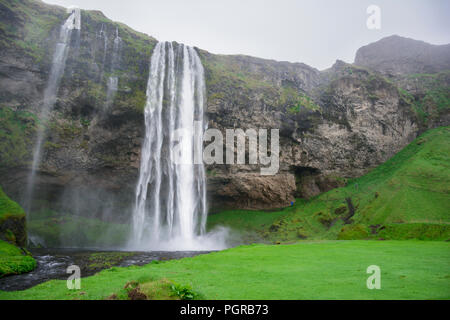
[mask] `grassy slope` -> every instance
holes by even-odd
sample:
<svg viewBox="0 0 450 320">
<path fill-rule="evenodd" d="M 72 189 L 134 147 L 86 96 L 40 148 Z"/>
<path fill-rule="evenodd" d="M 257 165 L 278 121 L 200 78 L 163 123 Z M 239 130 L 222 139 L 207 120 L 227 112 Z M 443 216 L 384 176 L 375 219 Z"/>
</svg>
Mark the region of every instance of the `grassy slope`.
<svg viewBox="0 0 450 320">
<path fill-rule="evenodd" d="M 32 257 L 27 254 L 23 252 L 17 247 L 4 241 L 0 240 L 0 278 L 7 275 L 18 274 L 31 271 L 36 267 L 36 261 Z"/>
<path fill-rule="evenodd" d="M 5 193 L 3 191 L 1 187 L 0 188 L 0 222 L 1 224 L 2 220 L 12 216 L 22 217 L 25 216 L 25 213 L 21 207 L 15 202 L 9 199 Z"/>
<path fill-rule="evenodd" d="M 295 205 L 277 212 L 239 211 L 227 211 L 209 217 L 209 228 L 218 225 L 228 225 L 235 229 L 254 231 L 260 238 L 275 242 L 293 241 L 306 238 L 311 239 L 403 239 L 450 240 L 450 168 L 450 127 L 441 127 L 425 133 L 389 160 L 364 176 L 350 181 L 346 187 L 335 189 L 309 200 L 298 199 Z M 357 212 L 346 226 L 343 221 L 349 214 L 346 198 L 350 198 Z"/>
<path fill-rule="evenodd" d="M 36 266 L 36 261 L 26 253 L 22 252 L 22 250 L 7 242 L 0 240 L 0 278 L 6 275 L 24 273 L 33 270 Z M 0 187 L 0 224 L 7 219 L 12 217 L 16 218 L 20 218 L 25 216 L 23 209 L 15 202 L 9 199 Z M 8 233 L 4 237 L 9 238 Z"/>
<path fill-rule="evenodd" d="M 445 242 L 427 241 L 334 241 L 316 242 L 306 241 L 298 244 L 277 246 L 261 245 L 243 246 L 223 251 L 195 257 L 169 261 L 157 264 L 152 263 L 142 267 L 112 268 L 101 272 L 91 277 L 81 279 L 81 291 L 67 290 L 66 281 L 52 280 L 25 291 L 11 292 L 0 292 L 0 299 L 104 299 L 116 293 L 119 298 L 124 296 L 124 284 L 133 280 L 143 284 L 153 282 L 157 279 L 168 279 L 184 284 L 191 284 L 193 289 L 208 299 L 429 299 L 450 298 L 450 275 L 447 270 L 450 260 L 450 244 Z M 381 269 L 381 290 L 367 290 L 366 285 L 367 276 L 366 270 L 369 265 L 378 265 Z"/>
</svg>

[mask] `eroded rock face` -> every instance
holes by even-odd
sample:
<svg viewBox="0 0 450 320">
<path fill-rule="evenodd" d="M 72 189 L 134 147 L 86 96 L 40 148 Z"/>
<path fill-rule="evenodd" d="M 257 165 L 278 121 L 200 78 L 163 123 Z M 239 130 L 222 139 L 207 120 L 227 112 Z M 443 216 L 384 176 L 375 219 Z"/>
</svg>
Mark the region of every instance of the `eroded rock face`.
<svg viewBox="0 0 450 320">
<path fill-rule="evenodd" d="M 295 201 L 293 189 L 296 190 L 295 177 L 292 173 L 282 173 L 272 176 L 262 176 L 258 173 L 238 173 L 231 175 L 219 175 L 208 179 L 209 181 L 208 191 L 210 202 L 214 204 L 212 207 L 216 210 L 221 209 L 239 208 L 246 209 L 256 209 L 279 208 L 289 205 L 293 201 Z"/>
<path fill-rule="evenodd" d="M 431 85 L 418 90 L 416 82 L 397 76 L 388 80 L 380 73 L 385 71 L 384 58 L 395 38 L 384 44 L 379 64 L 367 64 L 379 53 L 360 49 L 356 63 L 375 69 L 363 68 L 338 61 L 332 68 L 321 72 L 304 64 L 273 61 L 244 56 L 217 56 L 197 48 L 204 67 L 208 98 L 206 112 L 209 128 L 218 128 L 224 135 L 227 128 L 280 129 L 280 169 L 275 176 L 260 176 L 260 165 L 208 165 L 208 195 L 211 211 L 227 208 L 266 209 L 288 206 L 297 197 L 310 197 L 346 183 L 344 178 L 359 176 L 388 159 L 416 137 L 422 129 L 449 124 L 448 108 L 438 109 L 432 102 L 423 104 L 431 115 L 428 122 L 419 118 L 413 104 L 425 97 Z M 143 112 L 151 52 L 156 40 L 108 20 L 98 11 L 81 11 L 82 24 L 79 42 L 72 43 L 57 99 L 49 124 L 42 165 L 37 176 L 37 192 L 41 204 L 55 206 L 59 210 L 126 221 L 134 203 L 134 191 L 139 168 L 140 151 L 145 129 Z M 0 140 L 0 182 L 9 195 L 20 201 L 29 172 L 32 148 L 37 120 L 60 25 L 67 15 L 63 8 L 27 0 L 17 4 L 6 6 L 0 2 L 1 17 L 7 12 L 15 31 L 1 30 L 0 40 L 8 44 L 0 54 L 0 104 L 3 113 L 0 121 L 7 129 L 4 140 Z M 106 108 L 107 80 L 111 74 L 112 46 L 117 28 L 122 44 L 118 70 L 113 71 L 119 80 L 118 91 L 112 104 Z M 34 39 L 27 31 L 33 28 L 43 28 L 42 38 Z M 409 60 L 395 72 L 411 72 Z M 448 81 L 437 80 L 437 84 L 448 90 Z M 443 62 L 434 69 L 448 68 Z M 404 88 L 410 96 L 406 96 L 399 88 Z"/>
<path fill-rule="evenodd" d="M 324 72 L 313 90 L 309 91 L 307 87 L 300 85 L 296 90 L 312 95 L 320 108 L 316 111 L 304 108 L 292 113 L 289 102 L 281 106 L 277 104 L 282 94 L 271 88 L 241 86 L 239 82 L 235 84 L 234 93 L 227 96 L 220 88 L 209 88 L 210 96 L 228 97 L 209 100 L 207 112 L 210 120 L 209 126 L 221 130 L 225 137 L 225 129 L 237 127 L 244 129 L 255 128 L 280 129 L 280 170 L 278 175 L 269 180 L 260 179 L 256 180 L 260 167 L 247 165 L 227 167 L 209 166 L 208 170 L 222 173 L 213 179 L 215 187 L 210 192 L 221 196 L 226 189 L 227 203 L 235 202 L 238 207 L 255 208 L 271 208 L 279 206 L 287 206 L 295 195 L 307 198 L 342 185 L 343 177 L 357 177 L 388 159 L 414 139 L 419 131 L 419 125 L 409 103 L 401 95 L 395 85 L 375 73 L 338 61 L 333 68 Z M 258 197 L 262 202 L 254 201 L 255 194 L 263 195 L 270 182 L 279 181 L 284 184 L 276 190 L 286 193 L 278 201 L 268 202 L 262 196 Z M 239 179 L 254 179 L 251 189 L 237 187 L 234 178 Z M 285 179 L 286 175 L 297 178 L 297 183 L 288 183 Z M 247 203 L 243 202 L 245 198 L 253 200 Z M 224 186 L 220 188 L 220 178 Z M 282 92 L 283 86 L 277 88 Z"/>
</svg>

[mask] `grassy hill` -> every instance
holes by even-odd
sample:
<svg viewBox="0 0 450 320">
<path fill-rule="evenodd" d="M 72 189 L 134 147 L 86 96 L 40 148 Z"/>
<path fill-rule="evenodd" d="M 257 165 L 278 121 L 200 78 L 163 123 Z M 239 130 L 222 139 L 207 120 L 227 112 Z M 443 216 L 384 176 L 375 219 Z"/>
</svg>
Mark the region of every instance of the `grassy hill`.
<svg viewBox="0 0 450 320">
<path fill-rule="evenodd" d="M 209 217 L 208 226 L 212 228 L 218 225 L 226 225 L 235 230 L 245 231 L 244 241 L 292 242 L 301 239 L 409 239 L 432 240 L 450 240 L 450 127 L 441 127 L 424 133 L 392 158 L 362 177 L 352 180 L 344 187 L 332 190 L 309 200 L 298 199 L 294 206 L 273 212 L 236 210 L 223 212 Z"/>
<path fill-rule="evenodd" d="M 26 243 L 25 218 L 25 214 L 22 208 L 15 202 L 9 199 L 0 186 L 0 278 L 7 275 L 13 274 L 17 274 L 33 270 L 36 266 L 36 262 L 29 254 L 26 250 L 19 248 L 10 243 L 18 243 L 23 244 L 24 240 Z"/>
<path fill-rule="evenodd" d="M 31 271 L 36 267 L 36 261 L 28 252 L 24 251 L 17 247 L 7 242 L 0 240 L 0 278 L 9 275 L 18 274 Z"/>
</svg>

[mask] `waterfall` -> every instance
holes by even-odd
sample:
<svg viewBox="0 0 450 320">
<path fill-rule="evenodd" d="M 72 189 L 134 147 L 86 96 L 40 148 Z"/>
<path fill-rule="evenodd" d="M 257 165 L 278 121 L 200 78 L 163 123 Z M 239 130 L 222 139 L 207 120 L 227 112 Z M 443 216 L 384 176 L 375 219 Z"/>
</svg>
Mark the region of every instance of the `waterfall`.
<svg viewBox="0 0 450 320">
<path fill-rule="evenodd" d="M 113 73 L 119 68 L 120 62 L 120 52 L 122 40 L 119 35 L 118 27 L 116 29 L 116 33 L 114 41 L 112 58 L 111 63 L 111 73 Z M 106 104 L 107 108 L 113 103 L 114 97 L 118 89 L 118 77 L 113 75 L 109 77 L 107 84 L 107 102 Z"/>
<path fill-rule="evenodd" d="M 37 170 L 41 161 L 42 151 L 42 145 L 45 139 L 45 127 L 52 109 L 56 101 L 56 97 L 61 79 L 63 75 L 70 46 L 72 30 L 81 30 L 81 18 L 80 9 L 76 8 L 69 8 L 67 12 L 71 13 L 60 29 L 59 39 L 53 56 L 52 64 L 46 89 L 45 88 L 43 102 L 40 112 L 39 117 L 42 124 L 38 129 L 33 152 L 33 159 L 31 171 L 28 180 L 25 196 L 25 206 L 27 214 L 30 212 L 33 195 L 34 182 Z M 79 32 L 76 33 L 79 37 Z"/>
<path fill-rule="evenodd" d="M 133 230 L 130 246 L 139 249 L 192 250 L 205 247 L 205 229 L 207 213 L 206 200 L 206 179 L 202 158 L 205 123 L 203 118 L 205 101 L 205 88 L 203 67 L 197 53 L 193 48 L 180 44 L 176 46 L 169 42 L 158 42 L 152 55 L 147 90 L 147 101 L 145 109 L 145 137 L 141 152 L 141 160 L 133 217 Z"/>
<path fill-rule="evenodd" d="M 103 78 L 103 75 L 106 61 L 108 42 L 108 38 L 106 33 L 104 24 L 102 24 L 101 27 L 98 37 L 102 39 L 103 39 L 103 51 L 102 62 L 101 67 L 102 65 L 101 71 L 99 74 L 99 80 L 100 82 Z"/>
</svg>

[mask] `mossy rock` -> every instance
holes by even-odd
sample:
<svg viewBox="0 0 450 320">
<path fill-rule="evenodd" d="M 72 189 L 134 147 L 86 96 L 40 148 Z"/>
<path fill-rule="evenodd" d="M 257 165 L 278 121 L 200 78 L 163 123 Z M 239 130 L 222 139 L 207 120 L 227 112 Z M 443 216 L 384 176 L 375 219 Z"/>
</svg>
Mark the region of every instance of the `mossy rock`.
<svg viewBox="0 0 450 320">
<path fill-rule="evenodd" d="M 337 219 L 330 214 L 329 213 L 325 213 L 321 211 L 322 212 L 315 213 L 314 216 L 321 224 L 327 228 L 330 228 Z"/>
<path fill-rule="evenodd" d="M 346 205 L 344 204 L 343 204 L 339 206 L 334 210 L 334 214 L 339 215 L 340 215 L 344 214 L 347 210 L 348 209 Z"/>
<path fill-rule="evenodd" d="M 359 224 L 354 224 L 356 225 L 347 225 L 343 227 L 338 235 L 338 239 L 341 240 L 350 240 L 365 239 L 369 238 L 369 230 L 367 226 Z"/>
<path fill-rule="evenodd" d="M 28 251 L 19 248 L 11 244 L 4 241 L 0 240 L 0 278 L 9 275 L 19 274 L 31 271 L 35 269 L 37 264 L 35 260 Z"/>
<path fill-rule="evenodd" d="M 307 239 L 308 237 L 307 233 L 303 227 L 301 227 L 297 229 L 297 237 L 300 239 Z"/>
<path fill-rule="evenodd" d="M 26 246 L 27 242 L 26 222 L 25 213 L 23 209 L 15 202 L 9 199 L 0 187 L 0 239 L 22 247 Z"/>
</svg>

